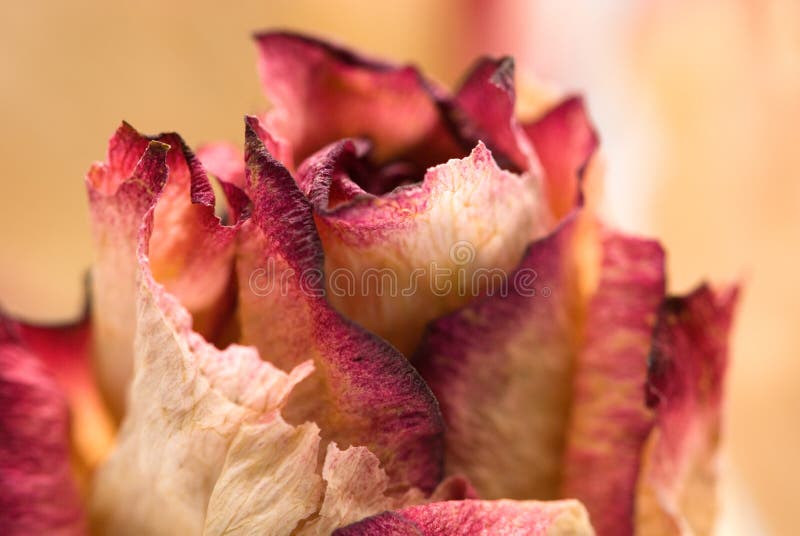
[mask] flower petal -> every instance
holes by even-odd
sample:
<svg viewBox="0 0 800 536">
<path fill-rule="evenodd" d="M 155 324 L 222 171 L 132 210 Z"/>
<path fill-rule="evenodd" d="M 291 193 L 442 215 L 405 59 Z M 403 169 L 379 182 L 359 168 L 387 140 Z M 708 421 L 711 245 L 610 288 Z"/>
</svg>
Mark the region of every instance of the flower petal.
<svg viewBox="0 0 800 536">
<path fill-rule="evenodd" d="M 664 295 L 663 251 L 656 242 L 629 237 L 616 233 L 607 233 L 602 240 L 603 257 L 598 288 L 589 301 L 582 339 L 582 347 L 575 366 L 571 410 L 562 471 L 561 496 L 577 498 L 584 503 L 591 514 L 594 526 L 600 534 L 634 535 L 634 519 L 636 488 L 642 447 L 652 425 L 652 414 L 644 404 L 644 387 L 647 382 L 647 365 L 657 313 Z"/>
<path fill-rule="evenodd" d="M 105 457 L 111 447 L 114 433 L 114 424 L 94 381 L 90 355 L 91 328 L 87 314 L 76 322 L 59 325 L 41 325 L 21 323 L 17 324 L 21 342 L 34 354 L 38 357 L 66 395 L 70 409 L 72 441 L 77 459 L 86 477 Z"/>
<path fill-rule="evenodd" d="M 155 276 L 192 311 L 196 329 L 211 338 L 222 329 L 234 298 L 230 285 L 232 270 L 235 227 L 222 227 L 214 213 L 215 197 L 210 183 L 200 163 L 176 134 L 165 134 L 152 138 L 140 134 L 124 123 L 109 143 L 108 163 L 94 164 L 86 179 L 92 217 L 96 255 L 92 276 L 92 313 L 95 362 L 100 386 L 114 416 L 119 419 L 124 410 L 124 393 L 132 372 L 133 331 L 135 324 L 135 300 L 136 246 L 139 227 L 144 214 L 157 194 L 163 189 L 162 199 L 156 211 L 150 258 Z M 168 150 L 166 164 L 158 168 L 159 153 Z M 157 139 L 162 145 L 153 144 Z"/>
<path fill-rule="evenodd" d="M 636 516 L 637 534 L 712 534 L 716 508 L 715 488 L 717 475 L 716 460 L 720 433 L 722 396 L 728 357 L 728 340 L 738 294 L 738 288 L 714 290 L 704 284 L 688 296 L 668 299 L 661 310 L 655 333 L 648 382 L 648 402 L 655 412 L 655 422 L 644 449 Z"/>
<path fill-rule="evenodd" d="M 454 120 L 462 136 L 466 139 L 485 142 L 503 167 L 518 170 L 538 169 L 531 148 L 515 118 L 515 96 L 514 63 L 512 58 L 506 57 L 499 60 L 484 58 L 477 61 L 468 74 L 452 101 Z"/>
<path fill-rule="evenodd" d="M 13 536 L 35 534 L 78 535 L 85 533 L 84 518 L 79 496 L 70 465 L 69 417 L 66 397 L 46 367 L 30 349 L 25 347 L 19 336 L 18 325 L 0 314 L 0 526 L 5 534 Z"/>
<path fill-rule="evenodd" d="M 499 169 L 485 145 L 480 142 L 468 157 L 434 167 L 427 172 L 424 182 L 400 188 L 380 198 L 363 193 L 347 175 L 346 160 L 359 157 L 357 144 L 346 142 L 332 147 L 308 161 L 299 171 L 299 180 L 314 204 L 316 222 L 324 248 L 329 300 L 339 311 L 387 340 L 408 356 L 415 349 L 428 322 L 463 305 L 500 280 L 517 265 L 529 240 L 546 232 L 547 208 L 537 204 L 537 181 L 530 175 L 519 175 Z"/>
<path fill-rule="evenodd" d="M 557 231 L 532 245 L 517 271 L 510 276 L 508 294 L 485 297 L 432 324 L 418 356 L 420 370 L 439 400 L 446 423 L 446 473 L 465 473 L 484 498 L 548 499 L 561 497 L 562 464 L 571 414 L 582 409 L 572 397 L 575 374 L 626 381 L 620 386 L 626 394 L 636 390 L 635 378 L 629 380 L 620 367 L 640 362 L 644 371 L 653 319 L 663 292 L 663 271 L 661 250 L 652 242 L 623 237 L 600 226 L 589 214 L 580 214 L 567 220 Z M 612 415 L 615 408 L 616 390 L 608 390 L 603 396 L 610 400 Z M 597 424 L 592 413 L 586 416 L 588 432 Z M 594 410 L 603 418 L 602 406 Z"/>
<path fill-rule="evenodd" d="M 259 69 L 264 90 L 275 107 L 266 120 L 270 130 L 289 142 L 293 152 L 293 161 L 298 164 L 306 157 L 332 142 L 354 136 L 369 138 L 375 145 L 377 159 L 381 162 L 413 156 L 424 168 L 463 152 L 463 148 L 451 135 L 440 111 L 436 96 L 439 91 L 412 66 L 399 67 L 365 58 L 331 44 L 296 34 L 271 32 L 255 35 L 259 54 Z M 270 151 L 291 169 L 292 164 L 282 154 Z"/>
<path fill-rule="evenodd" d="M 566 99 L 550 109 L 538 119 L 522 126 L 525 133 L 533 145 L 544 172 L 543 190 L 556 222 L 574 209 L 580 198 L 582 187 L 581 183 L 590 160 L 597 150 L 599 143 L 598 137 L 580 97 L 573 96 Z"/>
<path fill-rule="evenodd" d="M 324 296 L 321 244 L 315 228 L 311 206 L 287 170 L 271 157 L 257 136 L 255 118 L 248 118 L 246 152 L 249 192 L 254 204 L 253 219 L 243 226 L 238 256 L 240 318 L 244 342 L 257 346 L 263 357 L 287 369 L 306 359 L 313 359 L 317 373 L 296 390 L 285 411 L 289 422 L 315 421 L 321 428 L 324 437 L 341 445 L 365 446 L 378 457 L 396 487 L 414 485 L 430 492 L 441 478 L 441 418 L 434 398 L 420 377 L 402 356 L 387 344 L 344 318 L 329 305 Z"/>
<path fill-rule="evenodd" d="M 586 511 L 579 502 L 570 500 L 549 502 L 499 500 L 495 501 L 464 500 L 441 502 L 409 507 L 395 512 L 386 512 L 333 532 L 335 536 L 463 536 L 498 534 L 513 536 L 590 536 L 594 534 Z"/>
</svg>

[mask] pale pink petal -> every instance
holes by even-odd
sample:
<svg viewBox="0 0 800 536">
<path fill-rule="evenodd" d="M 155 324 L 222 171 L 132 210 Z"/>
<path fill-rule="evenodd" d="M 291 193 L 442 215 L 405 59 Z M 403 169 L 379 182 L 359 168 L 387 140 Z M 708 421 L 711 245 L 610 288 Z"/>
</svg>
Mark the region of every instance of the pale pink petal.
<svg viewBox="0 0 800 536">
<path fill-rule="evenodd" d="M 547 502 L 502 500 L 494 501 L 465 500 L 434 503 L 408 507 L 395 512 L 386 512 L 334 532 L 335 536 L 526 536 L 593 536 L 594 532 L 585 509 L 576 501 L 561 501 Z"/>
</svg>

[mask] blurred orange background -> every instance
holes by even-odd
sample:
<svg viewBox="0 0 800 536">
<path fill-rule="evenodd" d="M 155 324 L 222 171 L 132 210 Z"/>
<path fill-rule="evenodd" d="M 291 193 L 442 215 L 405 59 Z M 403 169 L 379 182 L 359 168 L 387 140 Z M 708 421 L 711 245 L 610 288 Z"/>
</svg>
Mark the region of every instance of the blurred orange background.
<svg viewBox="0 0 800 536">
<path fill-rule="evenodd" d="M 682 292 L 703 278 L 744 281 L 746 287 L 734 338 L 723 493 L 725 504 L 720 534 L 795 534 L 800 443 L 800 362 L 794 357 L 800 345 L 800 280 L 794 278 L 800 255 L 795 248 L 800 234 L 800 57 L 800 4 L 795 0 L 672 0 L 585 2 L 574 0 L 325 1 L 153 2 L 110 3 L 93 0 L 62 2 L 4 2 L 0 24 L 0 157 L 5 204 L 0 216 L 0 300 L 11 313 L 39 319 L 62 319 L 77 314 L 82 304 L 82 277 L 92 258 L 82 178 L 91 161 L 104 159 L 106 140 L 123 118 L 144 132 L 178 130 L 193 145 L 216 139 L 242 140 L 243 114 L 265 109 L 255 72 L 255 53 L 248 36 L 255 29 L 273 27 L 295 28 L 331 37 L 379 56 L 416 64 L 451 86 L 474 55 L 484 52 L 515 54 L 518 68 L 561 89 L 585 93 L 601 135 L 607 166 L 607 216 L 627 230 L 659 236 L 668 248 L 671 289 Z"/>
</svg>

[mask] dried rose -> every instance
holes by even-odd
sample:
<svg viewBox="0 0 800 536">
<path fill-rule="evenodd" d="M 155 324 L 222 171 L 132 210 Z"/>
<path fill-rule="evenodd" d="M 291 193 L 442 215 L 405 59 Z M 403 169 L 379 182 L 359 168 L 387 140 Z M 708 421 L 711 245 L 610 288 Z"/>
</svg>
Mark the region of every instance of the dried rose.
<svg viewBox="0 0 800 536">
<path fill-rule="evenodd" d="M 96 534 L 590 534 L 707 534 L 712 527 L 714 475 L 729 327 L 737 291 L 701 288 L 685 298 L 666 298 L 662 252 L 657 243 L 624 235 L 603 224 L 594 210 L 597 138 L 579 97 L 545 104 L 546 112 L 530 121 L 516 119 L 512 60 L 479 60 L 453 95 L 413 69 L 370 60 L 330 44 L 287 33 L 257 34 L 262 82 L 274 108 L 262 117 L 246 117 L 245 154 L 223 143 L 201 147 L 196 156 L 176 133 L 147 137 L 123 123 L 111 140 L 106 163 L 94 164 L 86 178 L 97 256 L 92 270 L 91 319 L 55 330 L 4 320 L 0 350 L 3 409 L 2 523 L 6 533 L 83 533 L 87 523 Z M 73 409 L 71 441 L 65 397 Z M 83 510 L 74 471 L 88 501 Z M 89 353 L 100 394 L 92 387 Z"/>
</svg>

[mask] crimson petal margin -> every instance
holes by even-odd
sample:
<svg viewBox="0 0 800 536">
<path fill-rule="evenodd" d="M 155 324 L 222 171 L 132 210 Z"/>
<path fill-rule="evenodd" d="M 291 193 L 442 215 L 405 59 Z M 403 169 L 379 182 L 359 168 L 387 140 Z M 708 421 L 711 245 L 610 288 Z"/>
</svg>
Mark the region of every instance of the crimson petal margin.
<svg viewBox="0 0 800 536">
<path fill-rule="evenodd" d="M 605 434 L 624 434 L 629 418 L 635 423 L 639 413 L 620 408 L 621 423 L 603 420 L 621 404 L 637 394 L 640 408 L 644 405 L 641 397 L 652 328 L 664 288 L 663 255 L 657 243 L 626 237 L 602 227 L 591 215 L 578 213 L 547 237 L 533 244 L 516 272 L 510 276 L 509 294 L 483 298 L 433 323 L 417 357 L 420 371 L 438 398 L 445 419 L 446 473 L 464 473 L 484 498 L 552 499 L 562 497 L 562 467 L 572 428 L 588 435 L 599 429 Z M 602 400 L 583 413 L 572 392 L 583 388 L 577 379 L 584 377 L 615 388 L 597 394 Z M 620 501 L 632 502 L 635 476 L 621 488 L 607 487 L 605 491 Z M 625 461 L 624 451 L 618 461 Z"/>
<path fill-rule="evenodd" d="M 528 241 L 547 232 L 547 207 L 538 203 L 538 182 L 529 174 L 518 175 L 500 168 L 485 145 L 479 142 L 467 158 L 452 160 L 428 170 L 423 182 L 399 188 L 381 197 L 365 194 L 349 177 L 341 164 L 344 158 L 359 158 L 359 145 L 352 141 L 344 141 L 327 148 L 308 160 L 300 170 L 298 180 L 313 203 L 315 219 L 324 250 L 329 300 L 338 310 L 373 332 L 386 339 L 408 356 L 414 351 L 428 322 L 465 304 L 504 278 L 519 263 Z"/>
<path fill-rule="evenodd" d="M 585 509 L 576 501 L 561 501 L 547 502 L 502 500 L 489 501 L 465 500 L 440 502 L 408 507 L 398 511 L 382 513 L 334 532 L 334 536 L 484 536 L 492 535 L 513 536 L 590 536 L 594 534 Z"/>
<path fill-rule="evenodd" d="M 284 412 L 290 422 L 314 421 L 321 426 L 323 437 L 344 445 L 365 446 L 378 457 L 396 489 L 416 486 L 429 493 L 441 479 L 441 417 L 435 400 L 425 384 L 410 364 L 388 344 L 344 318 L 329 305 L 325 298 L 322 246 L 315 227 L 311 206 L 287 170 L 270 155 L 259 137 L 258 120 L 252 117 L 246 120 L 246 150 L 248 192 L 254 203 L 253 219 L 242 227 L 237 263 L 240 290 L 239 311 L 244 343 L 256 345 L 263 357 L 287 369 L 306 359 L 313 359 L 317 374 L 297 387 Z"/>
<path fill-rule="evenodd" d="M 451 134 L 449 125 L 442 116 L 439 101 L 441 90 L 436 88 L 411 66 L 400 67 L 365 58 L 343 48 L 304 36 L 287 32 L 258 33 L 255 38 L 259 54 L 259 70 L 264 91 L 275 107 L 268 115 L 266 121 L 270 131 L 287 141 L 292 150 L 293 162 L 298 164 L 308 156 L 330 143 L 348 137 L 365 137 L 374 142 L 377 160 L 383 162 L 412 155 L 426 167 L 442 161 L 450 156 L 462 154 L 464 150 Z M 292 164 L 281 154 L 272 154 L 292 169 Z"/>
<path fill-rule="evenodd" d="M 700 535 L 712 534 L 716 510 L 717 453 L 719 444 L 725 372 L 727 368 L 729 337 L 739 292 L 737 287 L 714 289 L 705 284 L 686 296 L 669 298 L 661 308 L 655 334 L 647 387 L 648 402 L 655 412 L 655 420 L 644 450 L 639 486 L 639 500 L 637 504 L 637 533 L 675 535 L 689 533 Z"/>
<path fill-rule="evenodd" d="M 91 308 L 95 367 L 101 389 L 113 415 L 118 419 L 123 415 L 125 390 L 132 373 L 135 302 L 136 247 L 140 222 L 156 195 L 163 188 L 162 200 L 156 210 L 150 259 L 156 277 L 181 299 L 193 314 L 195 329 L 209 337 L 222 329 L 234 297 L 229 288 L 233 269 L 235 226 L 223 227 L 215 215 L 215 194 L 202 166 L 177 134 L 164 134 L 153 137 L 143 136 L 125 122 L 109 142 L 108 163 L 95 163 L 89 172 L 86 181 L 89 198 L 96 256 L 92 272 Z M 168 150 L 163 173 L 152 173 L 150 168 L 158 158 L 159 150 Z M 163 149 L 151 144 L 155 140 L 165 144 Z M 240 197 L 232 203 L 242 203 Z"/>
<path fill-rule="evenodd" d="M 500 59 L 482 58 L 471 68 L 464 81 L 452 100 L 452 109 L 453 121 L 465 139 L 484 142 L 489 146 L 496 158 L 504 168 L 537 172 L 539 167 L 528 141 L 515 118 L 515 94 L 514 63 L 512 58 L 506 57 Z"/>
<path fill-rule="evenodd" d="M 50 534 L 62 536 L 85 535 L 84 515 L 70 463 L 69 412 L 65 395 L 42 361 L 21 341 L 18 325 L 0 313 L 0 532 L 10 536 L 26 536 L 32 534 Z"/>
</svg>

